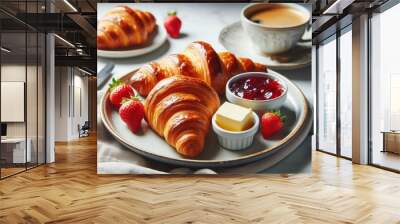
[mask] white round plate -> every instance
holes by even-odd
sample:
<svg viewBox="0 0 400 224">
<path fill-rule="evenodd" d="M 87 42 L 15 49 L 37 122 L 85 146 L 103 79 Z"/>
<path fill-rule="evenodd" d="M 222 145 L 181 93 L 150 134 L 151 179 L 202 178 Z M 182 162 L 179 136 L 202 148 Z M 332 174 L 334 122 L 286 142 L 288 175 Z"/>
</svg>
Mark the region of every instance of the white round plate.
<svg viewBox="0 0 400 224">
<path fill-rule="evenodd" d="M 249 57 L 254 61 L 268 65 L 269 68 L 285 70 L 295 69 L 307 66 L 311 63 L 311 47 L 310 29 L 304 33 L 303 38 L 310 41 L 299 42 L 294 48 L 287 52 L 280 54 L 278 58 L 286 58 L 289 60 L 286 62 L 279 61 L 267 55 L 262 55 L 254 51 L 252 44 L 245 31 L 244 31 L 240 22 L 236 22 L 222 29 L 219 35 L 219 41 L 227 50 L 232 52 L 242 57 Z"/>
<path fill-rule="evenodd" d="M 125 58 L 138 56 L 146 54 L 155 50 L 162 46 L 167 39 L 167 35 L 165 31 L 162 27 L 162 26 L 158 25 L 155 35 L 152 41 L 145 46 L 143 46 L 139 48 L 127 50 L 97 50 L 97 56 L 109 58 Z"/>
<path fill-rule="evenodd" d="M 103 96 L 100 103 L 100 114 L 103 124 L 113 137 L 128 148 L 141 155 L 151 159 L 170 164 L 189 167 L 195 167 L 202 168 L 206 167 L 210 168 L 236 166 L 252 162 L 281 151 L 284 152 L 286 148 L 293 144 L 294 139 L 301 141 L 306 137 L 300 137 L 301 133 L 310 131 L 311 113 L 307 101 L 299 88 L 293 83 L 283 76 L 273 71 L 268 70 L 287 82 L 288 86 L 287 98 L 281 109 L 280 109 L 287 118 L 284 129 L 276 136 L 273 139 L 265 140 L 259 132 L 256 135 L 253 144 L 247 149 L 240 151 L 233 151 L 225 149 L 218 144 L 217 138 L 210 125 L 210 129 L 207 137 L 205 146 L 201 155 L 194 159 L 187 159 L 178 154 L 174 148 L 167 144 L 165 140 L 154 132 L 147 124 L 145 120 L 142 123 L 142 131 L 136 135 L 132 133 L 121 120 L 117 110 L 115 110 L 109 101 L 109 92 L 107 91 Z M 134 72 L 121 77 L 123 81 L 127 81 Z M 224 102 L 225 98 L 220 100 Z"/>
</svg>

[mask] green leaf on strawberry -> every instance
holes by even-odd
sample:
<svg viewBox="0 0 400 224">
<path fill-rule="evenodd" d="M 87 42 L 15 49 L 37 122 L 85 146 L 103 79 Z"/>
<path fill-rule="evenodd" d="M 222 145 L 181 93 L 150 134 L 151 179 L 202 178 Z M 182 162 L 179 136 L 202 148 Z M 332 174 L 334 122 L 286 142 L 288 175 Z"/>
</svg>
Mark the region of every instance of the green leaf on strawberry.
<svg viewBox="0 0 400 224">
<path fill-rule="evenodd" d="M 283 123 L 285 123 L 287 118 L 280 110 L 278 110 L 275 109 L 270 112 L 273 113 L 280 117 Z"/>
<path fill-rule="evenodd" d="M 177 14 L 176 10 L 173 10 L 168 12 L 168 16 L 176 16 Z"/>
<path fill-rule="evenodd" d="M 109 89 L 112 90 L 118 86 L 124 83 L 121 81 L 122 80 L 116 79 L 113 77 L 111 83 L 109 85 Z"/>
<path fill-rule="evenodd" d="M 141 101 L 141 99 L 137 96 L 132 96 L 128 98 L 123 98 L 121 102 L 121 104 L 123 104 L 131 100 L 136 100 Z"/>
</svg>

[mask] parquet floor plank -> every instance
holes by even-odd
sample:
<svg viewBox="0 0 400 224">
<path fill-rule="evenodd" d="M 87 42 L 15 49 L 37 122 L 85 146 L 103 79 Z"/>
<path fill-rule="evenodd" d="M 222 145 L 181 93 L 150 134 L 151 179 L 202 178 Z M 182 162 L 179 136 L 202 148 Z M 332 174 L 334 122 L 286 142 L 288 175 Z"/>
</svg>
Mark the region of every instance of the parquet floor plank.
<svg viewBox="0 0 400 224">
<path fill-rule="evenodd" d="M 400 175 L 368 166 L 355 165 L 348 161 L 318 152 L 313 152 L 312 174 L 288 175 L 278 175 L 211 177 L 194 176 L 188 177 L 160 176 L 155 177 L 120 175 L 116 176 L 96 174 L 96 140 L 94 136 L 77 141 L 68 143 L 60 143 L 56 145 L 56 163 L 42 166 L 0 181 L 0 223 L 164 223 L 289 223 L 400 223 Z"/>
</svg>

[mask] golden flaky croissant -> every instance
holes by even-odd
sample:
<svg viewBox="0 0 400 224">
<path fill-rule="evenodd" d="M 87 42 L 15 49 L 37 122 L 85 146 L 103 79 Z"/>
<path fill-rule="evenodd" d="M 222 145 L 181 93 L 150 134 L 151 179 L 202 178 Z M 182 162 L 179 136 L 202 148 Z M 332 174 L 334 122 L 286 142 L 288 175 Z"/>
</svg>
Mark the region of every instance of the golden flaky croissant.
<svg viewBox="0 0 400 224">
<path fill-rule="evenodd" d="M 180 54 L 170 55 L 159 60 L 143 66 L 132 76 L 130 81 L 132 86 L 143 96 L 147 96 L 151 89 L 161 80 L 168 77 L 176 75 L 186 76 L 198 78 L 204 81 L 210 85 L 220 94 L 224 93 L 226 83 L 228 79 L 237 74 L 242 72 L 259 71 L 266 71 L 267 67 L 261 64 L 255 63 L 251 60 L 247 58 L 239 58 L 229 52 L 216 53 L 209 43 L 197 41 L 192 43 Z"/>
<path fill-rule="evenodd" d="M 212 115 L 216 111 L 220 104 L 219 97 L 217 93 L 205 82 L 199 79 L 182 76 L 172 76 L 161 81 L 151 90 L 145 101 L 145 113 L 146 119 L 151 128 L 157 132 L 160 136 L 164 137 L 168 144 L 174 147 L 178 153 L 186 157 L 193 158 L 200 154 L 203 150 L 205 138 L 210 126 Z"/>
<path fill-rule="evenodd" d="M 151 13 L 142 11 L 137 9 L 133 9 L 126 6 L 119 6 L 112 9 L 98 22 L 97 29 L 97 48 L 100 49 L 107 50 L 129 48 L 133 48 L 148 43 L 152 37 L 156 27 L 156 19 Z"/>
</svg>

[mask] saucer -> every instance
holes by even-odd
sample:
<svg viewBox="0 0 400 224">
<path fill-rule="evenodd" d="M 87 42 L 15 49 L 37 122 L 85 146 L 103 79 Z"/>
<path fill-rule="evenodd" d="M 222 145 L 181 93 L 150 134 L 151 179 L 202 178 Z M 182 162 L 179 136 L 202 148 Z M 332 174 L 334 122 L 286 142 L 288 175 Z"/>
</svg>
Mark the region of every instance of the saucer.
<svg viewBox="0 0 400 224">
<path fill-rule="evenodd" d="M 311 63 L 311 30 L 306 31 L 302 38 L 293 49 L 278 55 L 267 55 L 256 52 L 253 48 L 251 41 L 246 34 L 246 32 L 244 31 L 240 22 L 236 22 L 230 25 L 229 25 L 222 29 L 219 35 L 219 41 L 227 50 L 232 52 L 239 56 L 244 57 L 249 57 L 254 61 L 260 63 L 266 64 L 269 68 L 281 70 L 288 70 L 295 69 L 307 66 Z"/>
</svg>

